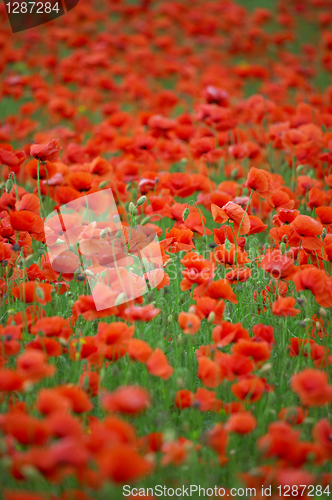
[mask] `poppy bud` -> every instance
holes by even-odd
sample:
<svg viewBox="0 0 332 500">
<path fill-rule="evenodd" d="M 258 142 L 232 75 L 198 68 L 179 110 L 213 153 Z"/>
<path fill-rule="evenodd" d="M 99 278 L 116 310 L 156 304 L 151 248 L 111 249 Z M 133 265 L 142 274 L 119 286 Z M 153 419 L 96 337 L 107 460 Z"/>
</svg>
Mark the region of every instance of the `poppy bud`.
<svg viewBox="0 0 332 500">
<path fill-rule="evenodd" d="M 63 240 L 59 238 L 58 238 L 55 243 L 55 246 L 59 246 L 65 243 L 64 240 Z"/>
<path fill-rule="evenodd" d="M 215 319 L 215 315 L 214 311 L 211 311 L 209 314 L 208 318 L 207 319 L 208 323 L 213 323 L 213 322 Z"/>
<path fill-rule="evenodd" d="M 7 278 L 11 278 L 13 274 L 14 270 L 13 267 L 10 267 L 7 271 Z"/>
<path fill-rule="evenodd" d="M 306 308 L 307 302 L 307 300 L 305 296 L 303 296 L 296 299 L 297 304 L 301 307 Z"/>
<path fill-rule="evenodd" d="M 165 430 L 164 435 L 164 441 L 165 443 L 170 442 L 172 442 L 176 440 L 176 434 L 174 429 L 171 429 L 169 428 Z"/>
<path fill-rule="evenodd" d="M 208 238 L 206 234 L 204 234 L 203 236 L 202 234 L 202 239 L 203 241 L 207 241 Z"/>
<path fill-rule="evenodd" d="M 283 256 L 284 255 L 285 255 L 286 250 L 286 246 L 284 242 L 281 242 L 280 245 L 280 250 Z"/>
<path fill-rule="evenodd" d="M 126 302 L 127 298 L 126 294 L 124 293 L 126 292 L 121 292 L 117 297 L 115 301 L 115 307 L 119 306 L 120 305 L 125 302 Z"/>
<path fill-rule="evenodd" d="M 171 324 L 173 320 L 173 315 L 170 314 L 167 319 L 168 323 Z"/>
<path fill-rule="evenodd" d="M 183 221 L 184 221 L 188 218 L 189 214 L 189 209 L 187 206 L 182 215 Z"/>
<path fill-rule="evenodd" d="M 89 277 L 94 277 L 94 273 L 91 271 L 87 269 L 85 272 L 85 274 Z"/>
<path fill-rule="evenodd" d="M 37 468 L 33 467 L 35 466 L 29 465 L 28 464 L 23 466 L 22 465 L 22 470 L 23 474 L 26 479 L 40 480 L 41 479 L 41 475 Z"/>
<path fill-rule="evenodd" d="M 107 186 L 108 181 L 102 181 L 101 183 L 100 181 L 99 188 L 100 189 L 101 189 Z"/>
<path fill-rule="evenodd" d="M 228 253 L 229 251 L 230 253 L 231 248 L 231 244 L 229 240 L 226 238 L 225 243 L 225 247 Z"/>
<path fill-rule="evenodd" d="M 37 297 L 41 300 L 44 300 L 45 296 L 43 289 L 41 287 L 37 287 L 36 289 L 36 293 Z"/>
<path fill-rule="evenodd" d="M 322 236 L 322 237 L 323 242 L 326 236 L 326 229 L 324 226 L 321 236 Z"/>
<path fill-rule="evenodd" d="M 7 182 L 6 180 L 6 184 L 5 189 L 7 194 L 10 193 L 13 187 L 13 183 L 11 179 L 12 178 L 8 178 Z"/>
<path fill-rule="evenodd" d="M 260 372 L 263 373 L 270 371 L 272 367 L 272 364 L 270 363 L 266 363 L 261 367 Z"/>
<path fill-rule="evenodd" d="M 322 307 L 320 307 L 319 310 L 319 316 L 324 319 L 327 317 L 326 309 Z"/>
<path fill-rule="evenodd" d="M 139 224 L 144 225 L 150 221 L 150 217 L 145 217 L 141 222 L 141 223 Z"/>
<path fill-rule="evenodd" d="M 106 373 L 105 367 L 102 367 L 99 373 L 100 377 L 100 382 L 104 380 Z"/>
<path fill-rule="evenodd" d="M 178 387 L 183 388 L 184 386 L 184 382 L 183 378 L 179 377 L 177 380 L 177 383 Z"/>
<path fill-rule="evenodd" d="M 101 238 L 105 238 L 110 230 L 108 229 L 110 228 L 105 228 L 101 230 L 100 235 Z"/>
<path fill-rule="evenodd" d="M 306 165 L 301 164 L 296 167 L 296 172 L 299 173 L 302 171 L 305 166 Z"/>
<path fill-rule="evenodd" d="M 181 345 L 182 341 L 182 334 L 180 334 L 177 339 L 177 344 L 178 346 Z"/>
<path fill-rule="evenodd" d="M 137 206 L 140 206 L 144 204 L 146 200 L 146 195 L 145 197 L 144 195 L 140 197 L 137 202 Z"/>
<path fill-rule="evenodd" d="M 129 205 L 129 211 L 133 216 L 136 212 L 136 207 L 133 202 L 130 202 Z"/>
<path fill-rule="evenodd" d="M 193 305 L 192 304 L 189 308 L 188 313 L 191 314 L 195 314 L 196 310 L 195 306 Z"/>
<path fill-rule="evenodd" d="M 232 179 L 235 179 L 238 173 L 238 168 L 234 168 L 236 169 L 233 169 L 230 175 L 231 180 Z"/>
</svg>

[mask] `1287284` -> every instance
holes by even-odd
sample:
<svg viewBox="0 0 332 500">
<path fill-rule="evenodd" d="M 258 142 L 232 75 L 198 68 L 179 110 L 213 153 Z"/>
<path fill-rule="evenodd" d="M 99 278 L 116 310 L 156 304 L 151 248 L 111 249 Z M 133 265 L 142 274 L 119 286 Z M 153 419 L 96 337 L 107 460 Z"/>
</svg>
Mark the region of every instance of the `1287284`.
<svg viewBox="0 0 332 500">
<path fill-rule="evenodd" d="M 329 486 L 324 487 L 320 485 L 281 485 L 277 487 L 278 493 L 280 497 L 321 497 L 321 496 L 325 498 L 330 495 L 330 490 Z"/>
<path fill-rule="evenodd" d="M 23 14 L 27 13 L 32 14 L 42 14 L 59 13 L 60 10 L 59 3 L 52 4 L 51 2 L 21 2 L 15 1 L 13 2 L 8 2 L 5 4 L 7 9 L 8 14 Z"/>
</svg>

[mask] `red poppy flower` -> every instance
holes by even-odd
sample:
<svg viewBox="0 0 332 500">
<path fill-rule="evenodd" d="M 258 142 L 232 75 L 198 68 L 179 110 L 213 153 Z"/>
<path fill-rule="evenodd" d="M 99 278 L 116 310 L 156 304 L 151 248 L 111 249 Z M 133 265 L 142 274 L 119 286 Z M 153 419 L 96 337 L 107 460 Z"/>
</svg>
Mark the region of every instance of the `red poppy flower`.
<svg viewBox="0 0 332 500">
<path fill-rule="evenodd" d="M 42 283 L 34 281 L 30 281 L 28 282 L 21 283 L 17 286 L 12 288 L 12 293 L 14 297 L 26 303 L 30 303 L 37 302 L 43 305 L 51 301 L 51 290 L 53 289 L 52 285 L 46 283 Z"/>
<path fill-rule="evenodd" d="M 33 144 L 30 149 L 30 154 L 35 158 L 41 161 L 56 161 L 59 157 L 60 152 L 61 148 L 59 145 L 60 139 L 53 139 L 46 144 Z"/>
<path fill-rule="evenodd" d="M 201 323 L 201 321 L 199 317 L 195 314 L 180 312 L 178 319 L 179 323 L 180 326 L 185 334 L 188 334 L 193 335 L 199 331 Z"/>
<path fill-rule="evenodd" d="M 265 384 L 260 378 L 255 376 L 247 377 L 242 378 L 236 383 L 232 385 L 231 390 L 236 397 L 241 400 L 246 400 L 252 403 L 259 400 L 262 396 L 265 389 Z"/>
<path fill-rule="evenodd" d="M 249 412 L 241 412 L 239 413 L 235 413 L 230 416 L 225 425 L 225 430 L 229 432 L 234 432 L 240 434 L 246 434 L 253 431 L 257 424 L 255 417 Z"/>
<path fill-rule="evenodd" d="M 101 397 L 101 403 L 104 409 L 108 411 L 133 415 L 140 413 L 149 408 L 151 403 L 149 393 L 141 387 L 137 386 L 122 386 L 112 393 L 104 393 Z"/>
<path fill-rule="evenodd" d="M 332 401 L 332 385 L 328 385 L 328 381 L 327 374 L 319 370 L 308 368 L 297 374 L 292 377 L 290 385 L 292 390 L 297 393 L 301 400 L 301 403 L 305 406 L 321 406 Z"/>
<path fill-rule="evenodd" d="M 146 363 L 147 368 L 149 373 L 162 379 L 166 380 L 172 376 L 174 370 L 169 364 L 166 356 L 161 349 L 157 348 L 152 353 Z"/>
<path fill-rule="evenodd" d="M 272 312 L 274 315 L 281 316 L 295 316 L 300 313 L 299 309 L 293 308 L 296 303 L 296 299 L 292 297 L 278 297 L 277 301 L 273 302 L 272 307 Z"/>
<path fill-rule="evenodd" d="M 268 198 L 272 195 L 274 190 L 272 180 L 272 176 L 266 171 L 262 169 L 258 169 L 254 167 L 252 167 L 249 172 L 247 177 L 246 186 L 252 189 L 258 193 L 262 198 Z"/>
</svg>

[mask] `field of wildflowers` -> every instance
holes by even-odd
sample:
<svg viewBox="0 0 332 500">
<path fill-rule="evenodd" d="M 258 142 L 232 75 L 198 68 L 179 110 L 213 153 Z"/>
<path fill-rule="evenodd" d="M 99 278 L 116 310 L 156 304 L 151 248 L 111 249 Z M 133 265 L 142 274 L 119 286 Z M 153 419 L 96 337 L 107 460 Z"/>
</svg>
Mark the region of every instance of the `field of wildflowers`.
<svg viewBox="0 0 332 500">
<path fill-rule="evenodd" d="M 329 498 L 332 492 L 332 355 L 331 351 L 332 256 L 332 0 L 136 0 L 82 0 L 70 13 L 45 25 L 12 34 L 3 3 L 0 7 L 0 496 L 4 500 L 116 500 L 124 498 L 158 498 L 156 486 L 166 487 L 169 495 L 177 489 L 199 484 L 206 492 L 193 491 L 192 498 Z"/>
</svg>

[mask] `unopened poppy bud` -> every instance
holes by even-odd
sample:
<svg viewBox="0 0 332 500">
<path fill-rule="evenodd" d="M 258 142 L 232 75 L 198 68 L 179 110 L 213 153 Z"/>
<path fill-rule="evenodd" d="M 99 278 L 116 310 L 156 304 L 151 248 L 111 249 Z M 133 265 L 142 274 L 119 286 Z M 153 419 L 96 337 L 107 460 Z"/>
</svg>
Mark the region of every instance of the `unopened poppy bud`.
<svg viewBox="0 0 332 500">
<path fill-rule="evenodd" d="M 107 228 L 105 228 L 101 230 L 100 235 L 101 238 L 105 238 L 107 236 L 109 229 Z"/>
<path fill-rule="evenodd" d="M 225 241 L 225 247 L 228 253 L 229 251 L 230 253 L 231 248 L 231 244 L 229 240 L 227 238 Z"/>
<path fill-rule="evenodd" d="M 120 305 L 125 302 L 126 302 L 127 298 L 126 294 L 124 293 L 126 292 L 121 292 L 117 297 L 115 301 L 115 305 L 116 307 Z"/>
<path fill-rule="evenodd" d="M 323 242 L 326 236 L 326 229 L 324 226 L 321 236 L 322 236 L 322 237 Z"/>
<path fill-rule="evenodd" d="M 272 364 L 270 363 L 266 363 L 261 367 L 260 372 L 263 373 L 270 371 L 272 367 Z"/>
<path fill-rule="evenodd" d="M 182 388 L 183 386 L 184 388 L 184 381 L 182 377 L 180 377 L 177 379 L 177 383 L 178 387 Z"/>
<path fill-rule="evenodd" d="M 178 346 L 181 345 L 182 341 L 182 335 L 180 334 L 177 339 L 177 344 Z"/>
<path fill-rule="evenodd" d="M 305 166 L 306 165 L 301 164 L 296 167 L 296 172 L 299 173 L 302 171 Z"/>
<path fill-rule="evenodd" d="M 92 271 L 88 270 L 86 270 L 85 273 L 88 277 L 94 277 L 94 273 Z"/>
<path fill-rule="evenodd" d="M 311 351 L 311 345 L 307 343 L 303 346 L 303 353 L 309 355 L 310 355 Z"/>
<path fill-rule="evenodd" d="M 286 246 L 284 242 L 281 242 L 280 245 L 280 250 L 282 255 L 285 255 L 286 250 Z"/>
<path fill-rule="evenodd" d="M 208 238 L 206 234 L 202 235 L 202 240 L 206 242 Z"/>
<path fill-rule="evenodd" d="M 320 317 L 325 319 L 327 316 L 326 309 L 322 307 L 320 307 L 319 310 L 319 315 Z"/>
<path fill-rule="evenodd" d="M 10 193 L 13 187 L 13 183 L 11 179 L 12 178 L 8 178 L 8 180 L 6 182 L 5 189 L 7 194 Z"/>
<path fill-rule="evenodd" d="M 21 467 L 23 468 L 21 469 L 23 474 L 26 479 L 32 479 L 36 480 L 36 479 L 40 480 L 41 479 L 41 475 L 37 468 L 36 468 L 33 466 L 28 464 Z"/>
<path fill-rule="evenodd" d="M 106 373 L 105 367 L 102 367 L 99 373 L 100 377 L 100 382 L 102 382 L 104 380 Z"/>
<path fill-rule="evenodd" d="M 171 324 L 173 320 L 173 316 L 174 315 L 170 314 L 167 319 L 168 323 Z"/>
<path fill-rule="evenodd" d="M 146 195 L 145 197 L 144 195 L 140 197 L 137 202 L 137 206 L 140 206 L 144 204 L 146 200 Z"/>
<path fill-rule="evenodd" d="M 321 329 L 321 324 L 317 321 L 316 320 L 315 324 L 317 331 L 320 331 Z"/>
<path fill-rule="evenodd" d="M 209 313 L 208 320 L 207 318 L 208 323 L 213 323 L 215 319 L 215 315 L 214 311 L 212 311 Z"/>
<path fill-rule="evenodd" d="M 58 238 L 55 243 L 55 246 L 59 246 L 65 243 L 64 240 L 63 240 L 59 238 Z"/>
<path fill-rule="evenodd" d="M 99 188 L 100 189 L 101 189 L 107 186 L 108 181 L 102 181 L 101 183 L 100 181 Z"/>
<path fill-rule="evenodd" d="M 187 206 L 186 208 L 183 212 L 182 217 L 184 222 L 188 217 L 189 215 L 189 209 Z"/>
<path fill-rule="evenodd" d="M 170 442 L 175 441 L 176 437 L 175 431 L 172 429 L 166 429 L 164 433 L 164 442 Z"/>
<path fill-rule="evenodd" d="M 88 391 L 89 389 L 89 377 L 87 376 L 85 376 L 83 380 L 83 385 L 82 383 L 84 391 Z"/>
<path fill-rule="evenodd" d="M 302 296 L 298 298 L 297 297 L 296 301 L 298 305 L 304 308 L 306 308 L 307 302 L 307 300 L 305 296 Z"/>
<path fill-rule="evenodd" d="M 233 169 L 230 175 L 231 179 L 235 179 L 238 173 L 238 168 L 234 168 L 236 169 Z"/>
<path fill-rule="evenodd" d="M 37 287 L 36 290 L 36 294 L 39 299 L 42 300 L 46 297 L 45 296 L 43 289 L 41 287 Z"/>
<path fill-rule="evenodd" d="M 133 202 L 130 202 L 129 205 L 129 211 L 133 216 L 136 212 L 136 207 Z"/>
<path fill-rule="evenodd" d="M 193 305 L 192 304 L 189 308 L 188 313 L 193 314 L 195 314 L 196 310 L 195 306 Z"/>
</svg>

